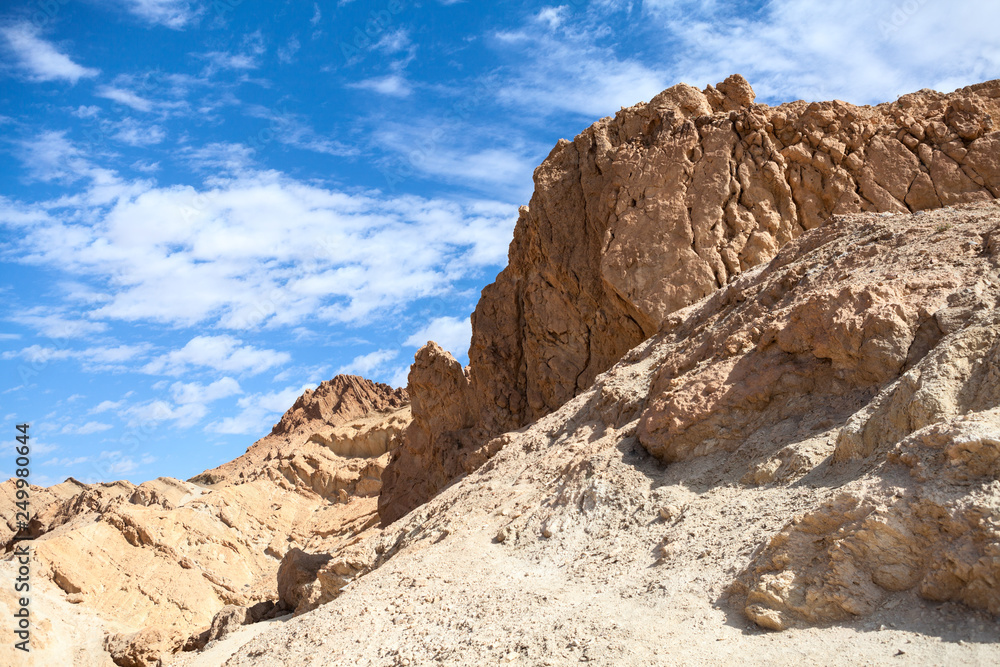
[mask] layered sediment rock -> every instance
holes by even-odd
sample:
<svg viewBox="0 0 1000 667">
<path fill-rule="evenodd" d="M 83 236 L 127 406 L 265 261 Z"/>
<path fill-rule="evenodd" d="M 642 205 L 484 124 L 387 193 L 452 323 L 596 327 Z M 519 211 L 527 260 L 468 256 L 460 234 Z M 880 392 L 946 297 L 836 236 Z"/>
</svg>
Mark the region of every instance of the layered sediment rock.
<svg viewBox="0 0 1000 667">
<path fill-rule="evenodd" d="M 448 435 L 449 441 L 476 447 L 493 436 L 531 423 L 581 392 L 630 349 L 659 330 L 668 315 L 720 289 L 749 268 L 771 260 L 785 243 L 839 215 L 860 212 L 910 212 L 1000 197 L 1000 132 L 992 120 L 1000 117 L 1000 81 L 987 82 L 948 94 L 925 90 L 871 108 L 840 102 L 795 102 L 774 107 L 754 103 L 754 92 L 742 77 L 735 75 L 703 92 L 682 83 L 592 125 L 571 141 L 561 140 L 534 174 L 535 190 L 529 206 L 521 208 L 509 254 L 509 264 L 484 291 L 472 317 L 473 333 L 466 387 L 456 389 L 450 403 L 456 414 L 444 421 L 469 424 L 467 433 Z M 407 482 L 385 485 L 382 520 L 390 522 L 449 482 L 441 473 L 453 469 L 445 443 L 435 444 L 433 434 L 405 444 L 399 461 L 433 460 L 427 468 L 399 475 L 431 480 L 421 495 Z M 431 400 L 439 417 L 450 402 Z M 420 388 L 412 388 L 414 403 L 421 405 Z M 391 463 L 387 479 L 398 476 Z"/>
</svg>

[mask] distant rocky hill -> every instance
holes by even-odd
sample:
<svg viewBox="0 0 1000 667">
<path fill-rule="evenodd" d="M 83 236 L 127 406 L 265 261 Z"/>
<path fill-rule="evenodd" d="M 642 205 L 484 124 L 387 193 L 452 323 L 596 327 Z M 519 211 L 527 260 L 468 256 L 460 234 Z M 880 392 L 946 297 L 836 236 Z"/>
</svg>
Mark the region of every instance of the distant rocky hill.
<svg viewBox="0 0 1000 667">
<path fill-rule="evenodd" d="M 225 606 L 245 607 L 278 601 L 277 572 L 283 557 L 291 550 L 336 551 L 378 523 L 376 508 L 381 473 L 410 420 L 406 391 L 354 376 L 338 376 L 301 395 L 271 431 L 236 459 L 185 481 L 163 477 L 137 486 L 126 482 L 84 484 L 72 479 L 48 489 L 32 487 L 32 504 L 37 511 L 31 525 L 36 560 L 33 585 L 46 593 L 49 604 L 33 607 L 39 631 L 32 643 L 38 658 L 53 664 L 100 664 L 107 652 L 99 639 L 89 644 L 67 623 L 85 613 L 89 624 L 109 634 L 108 649 L 119 664 L 155 664 L 161 654 L 168 656 L 202 633 Z M 13 517 L 13 482 L 0 484 L 0 514 Z M 0 608 L 14 609 L 13 591 L 0 594 Z M 7 552 L 14 532 L 9 525 L 3 538 Z"/>
<path fill-rule="evenodd" d="M 379 512 L 387 524 L 416 507 L 465 470 L 452 461 L 501 433 L 526 426 L 580 393 L 630 349 L 657 332 L 671 313 L 713 293 L 748 269 L 771 260 L 784 244 L 837 215 L 861 212 L 905 213 L 1000 197 L 1000 81 L 987 82 L 947 94 L 923 90 L 871 108 L 840 102 L 794 102 L 774 107 L 754 103 L 755 94 L 743 77 L 735 75 L 703 92 L 682 83 L 592 125 L 571 141 L 561 140 L 534 173 L 535 189 L 530 205 L 521 209 L 509 252 L 509 264 L 484 291 L 472 317 L 473 334 L 467 378 L 446 397 L 419 377 L 413 393 L 415 423 L 440 423 L 448 428 L 409 442 L 389 466 Z M 453 376 L 448 361 L 442 360 L 433 368 L 421 361 L 422 376 Z"/>
</svg>

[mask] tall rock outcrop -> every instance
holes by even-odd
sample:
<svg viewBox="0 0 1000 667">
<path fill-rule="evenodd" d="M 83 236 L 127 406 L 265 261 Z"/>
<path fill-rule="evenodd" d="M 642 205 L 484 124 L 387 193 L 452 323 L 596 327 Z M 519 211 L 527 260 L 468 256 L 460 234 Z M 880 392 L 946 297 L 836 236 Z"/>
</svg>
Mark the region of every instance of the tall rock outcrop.
<svg viewBox="0 0 1000 667">
<path fill-rule="evenodd" d="M 383 475 L 383 488 L 389 488 L 392 492 L 379 494 L 378 515 L 384 523 L 391 523 L 438 492 L 443 485 L 457 476 L 473 470 L 487 460 L 492 451 L 483 444 L 486 439 L 484 430 L 475 428 L 478 414 L 472 389 L 460 363 L 435 343 L 431 342 L 418 351 L 408 376 L 408 391 L 418 398 L 410 405 L 414 418 L 406 430 L 404 441 L 408 445 L 397 448 Z"/>
<path fill-rule="evenodd" d="M 530 424 L 581 392 L 631 348 L 658 331 L 667 316 L 724 286 L 743 271 L 772 259 L 784 244 L 840 213 L 918 211 L 1000 197 L 1000 135 L 992 118 L 1000 118 L 1000 79 L 945 94 L 925 90 L 873 107 L 832 102 L 794 102 L 774 107 L 754 103 L 754 92 L 743 77 L 736 75 L 702 92 L 683 83 L 594 124 L 571 141 L 561 140 L 534 174 L 535 190 L 529 206 L 521 208 L 505 269 L 486 287 L 472 317 L 473 332 L 468 377 L 477 415 L 471 428 L 479 440 Z M 383 488 L 384 506 L 413 507 L 427 499 L 390 483 Z M 441 488 L 450 480 L 438 478 L 439 470 L 449 467 L 439 461 L 425 471 L 429 488 Z M 399 455 L 422 445 L 422 441 L 406 444 Z M 455 401 L 455 410 L 465 410 L 463 399 Z"/>
</svg>

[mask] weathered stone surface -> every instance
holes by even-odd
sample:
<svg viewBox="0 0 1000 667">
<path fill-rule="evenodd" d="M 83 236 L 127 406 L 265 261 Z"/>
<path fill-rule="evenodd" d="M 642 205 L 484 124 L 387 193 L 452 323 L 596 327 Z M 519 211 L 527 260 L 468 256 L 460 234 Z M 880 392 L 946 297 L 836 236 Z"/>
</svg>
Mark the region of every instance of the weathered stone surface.
<svg viewBox="0 0 1000 667">
<path fill-rule="evenodd" d="M 50 582 L 78 609 L 105 615 L 117 635 L 154 626 L 182 634 L 189 649 L 199 648 L 236 626 L 231 614 L 215 618 L 222 608 L 253 610 L 277 597 L 277 572 L 280 561 L 291 548 L 334 551 L 374 526 L 382 470 L 410 421 L 404 392 L 352 376 L 339 376 L 300 398 L 279 423 L 281 433 L 265 436 L 236 459 L 187 481 L 161 478 L 136 486 L 124 481 L 89 485 L 70 480 L 48 489 L 32 489 L 35 576 Z M 124 656 L 153 653 L 133 648 L 119 637 L 113 643 Z M 1 486 L 0 505 L 14 500 L 12 481 Z"/>
<path fill-rule="evenodd" d="M 593 125 L 571 142 L 561 141 L 535 173 L 536 188 L 529 207 L 522 208 L 511 247 L 509 265 L 485 291 L 474 315 L 470 374 L 479 405 L 479 424 L 494 433 L 517 428 L 546 414 L 586 387 L 626 351 L 657 330 L 667 315 L 715 291 L 746 269 L 771 259 L 784 243 L 835 215 L 854 212 L 903 212 L 990 198 L 1000 185 L 992 115 L 1000 114 L 999 81 L 945 95 L 919 92 L 876 107 L 858 107 L 841 102 L 796 102 L 773 108 L 752 103 L 754 94 L 740 76 L 703 93 L 683 84 Z"/>
<path fill-rule="evenodd" d="M 330 380 L 323 382 L 314 390 L 306 390 L 272 429 L 272 435 L 285 435 L 296 434 L 304 430 L 314 431 L 322 424 L 337 426 L 373 412 L 385 412 L 397 410 L 406 406 L 408 399 L 406 389 L 394 389 L 382 383 L 377 383 L 362 377 L 349 375 L 339 375 Z"/>
<path fill-rule="evenodd" d="M 436 343 L 430 342 L 418 351 L 408 377 L 408 390 L 416 398 L 410 407 L 415 417 L 407 429 L 405 438 L 406 446 L 397 448 L 382 477 L 383 490 L 379 497 L 379 515 L 384 523 L 391 523 L 431 497 L 458 475 L 474 469 L 488 458 L 489 445 L 482 445 L 482 429 L 475 429 L 476 417 L 475 399 L 468 379 L 459 363 Z"/>
<path fill-rule="evenodd" d="M 293 641 L 276 630 L 258 635 L 227 661 L 235 667 L 299 663 L 320 649 L 345 661 L 477 664 L 525 662 L 658 664 L 664 661 L 725 663 L 737 655 L 760 655 L 782 664 L 829 662 L 833 645 L 841 662 L 996 663 L 1000 654 L 1000 267 L 1000 201 L 915 213 L 840 215 L 786 243 L 770 262 L 749 270 L 699 302 L 667 316 L 663 329 L 631 350 L 580 395 L 524 428 L 506 433 L 498 454 L 368 540 L 377 561 L 331 603 L 297 620 Z M 818 625 L 807 632 L 760 635 L 719 611 L 725 603 L 766 629 Z M 419 379 L 429 378 L 432 362 L 455 383 L 460 377 L 445 355 L 430 348 L 421 355 Z M 379 628 L 375 642 L 357 642 L 357 628 Z"/>
<path fill-rule="evenodd" d="M 111 635 L 105 638 L 105 648 L 111 656 L 115 664 L 121 667 L 159 667 L 161 656 L 168 656 L 180 649 L 184 642 L 182 634 L 175 629 L 170 629 L 157 626 L 151 626 L 137 632 Z"/>
<path fill-rule="evenodd" d="M 282 560 L 277 573 L 278 602 L 284 609 L 300 613 L 300 604 L 309 599 L 319 571 L 321 567 L 333 558 L 328 554 L 311 554 L 294 547 L 286 553 Z"/>
</svg>

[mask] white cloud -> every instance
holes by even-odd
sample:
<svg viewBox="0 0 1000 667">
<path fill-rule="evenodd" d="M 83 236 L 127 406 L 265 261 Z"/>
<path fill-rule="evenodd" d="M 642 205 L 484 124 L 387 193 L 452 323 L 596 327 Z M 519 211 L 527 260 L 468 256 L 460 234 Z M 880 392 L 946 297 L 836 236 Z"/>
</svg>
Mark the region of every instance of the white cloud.
<svg viewBox="0 0 1000 667">
<path fill-rule="evenodd" d="M 299 40 L 293 35 L 286 44 L 285 46 L 278 48 L 277 53 L 278 60 L 283 63 L 288 64 L 292 63 L 295 55 L 301 47 Z"/>
<path fill-rule="evenodd" d="M 396 358 L 399 354 L 399 350 L 385 349 L 380 349 L 364 355 L 357 356 L 351 362 L 337 369 L 336 374 L 347 374 L 360 375 L 364 377 L 370 377 L 373 372 L 384 368 L 386 363 Z"/>
<path fill-rule="evenodd" d="M 93 77 L 99 74 L 99 70 L 85 67 L 76 63 L 68 56 L 58 51 L 56 47 L 38 37 L 37 30 L 27 24 L 22 23 L 9 26 L 0 30 L 10 48 L 17 57 L 22 68 L 26 70 L 31 78 L 36 81 L 49 81 L 64 80 L 74 84 L 80 79 Z"/>
<path fill-rule="evenodd" d="M 211 323 L 230 329 L 295 326 L 310 318 L 327 323 L 363 322 L 420 298 L 437 297 L 452 292 L 457 281 L 480 276 L 485 267 L 503 265 L 516 213 L 515 206 L 488 200 L 447 201 L 406 195 L 388 196 L 378 191 L 349 193 L 303 183 L 274 172 L 249 171 L 236 178 L 214 180 L 214 187 L 200 192 L 185 186 L 156 187 L 146 182 L 125 183 L 106 179 L 68 199 L 29 205 L 0 203 L 0 223 L 18 229 L 21 261 L 58 268 L 69 280 L 88 285 L 107 298 L 85 311 L 92 322 L 144 320 L 181 326 Z M 168 357 L 151 366 L 159 371 L 180 372 Z M 63 215 L 72 206 L 73 218 Z M 244 371 L 219 367 L 224 372 Z"/>
<path fill-rule="evenodd" d="M 567 5 L 556 7 L 546 7 L 539 11 L 535 18 L 538 22 L 546 24 L 549 29 L 553 30 L 557 28 L 562 24 L 569 9 Z"/>
<path fill-rule="evenodd" d="M 350 84 L 350 87 L 368 90 L 384 95 L 396 97 L 406 97 L 410 95 L 412 91 L 410 84 L 406 79 L 398 74 L 392 74 L 381 77 L 373 78 L 363 80 Z"/>
<path fill-rule="evenodd" d="M 102 451 L 98 457 L 97 468 L 105 475 L 109 475 L 113 476 L 126 474 L 135 470 L 138 466 L 131 457 L 123 456 L 121 451 Z"/>
<path fill-rule="evenodd" d="M 60 433 L 65 434 L 83 435 L 106 431 L 112 428 L 112 425 L 93 421 L 91 421 L 79 426 L 70 424 L 63 427 Z"/>
<path fill-rule="evenodd" d="M 525 113 L 546 115 L 556 112 L 576 113 L 592 119 L 610 114 L 624 106 L 629 106 L 641 100 L 647 100 L 670 85 L 665 72 L 652 68 L 640 60 L 618 57 L 611 47 L 601 45 L 602 30 L 563 30 L 557 35 L 549 28 L 550 22 L 534 23 L 522 29 L 495 33 L 493 42 L 497 48 L 519 63 L 516 74 L 501 83 L 496 90 L 500 101 L 520 109 Z M 544 52 L 544 59 L 534 56 Z"/>
<path fill-rule="evenodd" d="M 405 346 L 420 348 L 429 341 L 436 342 L 444 349 L 450 352 L 459 360 L 467 360 L 472 333 L 470 316 L 464 319 L 446 316 L 436 318 L 430 322 L 422 329 L 412 335 L 403 342 Z"/>
<path fill-rule="evenodd" d="M 82 349 L 44 347 L 36 344 L 16 351 L 12 350 L 0 354 L 0 358 L 5 359 L 22 358 L 34 364 L 44 364 L 54 361 L 74 359 L 79 361 L 83 369 L 88 371 L 99 370 L 121 370 L 124 363 L 146 356 L 150 348 L 149 344 L 108 346 L 98 346 Z"/>
<path fill-rule="evenodd" d="M 91 457 L 85 456 L 82 456 L 74 458 L 65 457 L 61 458 L 52 458 L 41 463 L 42 466 L 56 466 L 69 467 L 81 464 L 89 461 Z"/>
<path fill-rule="evenodd" d="M 153 101 L 141 96 L 130 90 L 113 86 L 104 85 L 98 88 L 96 95 L 119 103 L 141 112 L 150 112 L 153 108 Z"/>
<path fill-rule="evenodd" d="M 217 174 L 221 172 L 228 174 L 237 175 L 249 171 L 254 162 L 252 149 L 242 144 L 234 143 L 215 142 L 197 147 L 187 147 L 184 151 L 184 155 L 192 166 L 198 170 Z"/>
<path fill-rule="evenodd" d="M 405 388 L 408 384 L 408 374 L 411 366 L 399 366 L 389 377 L 388 382 L 390 386 L 398 388 L 401 387 Z"/>
<path fill-rule="evenodd" d="M 155 25 L 160 25 L 174 29 L 180 29 L 193 22 L 198 18 L 198 12 L 192 9 L 190 3 L 186 0 L 121 0 L 129 12 L 143 20 Z"/>
<path fill-rule="evenodd" d="M 281 391 L 261 394 L 253 394 L 239 399 L 236 404 L 242 410 L 237 416 L 225 418 L 206 426 L 205 431 L 227 434 L 252 435 L 258 437 L 265 435 L 271 428 L 279 416 L 289 409 L 297 398 L 307 389 L 313 389 L 318 385 L 308 384 L 298 387 L 289 387 Z"/>
<path fill-rule="evenodd" d="M 81 105 L 75 110 L 70 113 L 76 117 L 83 119 L 92 118 L 96 116 L 101 112 L 100 107 L 91 105 L 92 106 L 85 106 Z"/>
<path fill-rule="evenodd" d="M 176 406 L 166 401 L 160 400 L 153 400 L 131 406 L 121 413 L 130 427 L 141 426 L 147 431 L 160 422 L 173 421 L 178 428 L 187 428 L 199 422 L 208 412 L 207 406 L 200 403 L 189 403 Z"/>
<path fill-rule="evenodd" d="M 97 169 L 87 160 L 82 151 L 66 138 L 65 131 L 44 131 L 32 139 L 17 142 L 17 153 L 32 177 L 38 180 L 47 181 L 73 182 L 86 177 L 105 180 L 107 172 Z"/>
<path fill-rule="evenodd" d="M 412 50 L 413 46 L 408 31 L 404 28 L 399 28 L 387 32 L 374 44 L 373 48 L 387 55 L 393 55 L 404 51 L 408 52 Z"/>
<path fill-rule="evenodd" d="M 44 336 L 55 339 L 79 338 L 105 331 L 107 327 L 106 323 L 70 317 L 50 312 L 51 308 L 35 307 L 27 310 L 9 315 L 10 320 L 33 329 Z"/>
<path fill-rule="evenodd" d="M 736 71 L 746 76 L 760 97 L 774 104 L 795 99 L 842 99 L 859 104 L 881 102 L 925 87 L 946 91 L 994 77 L 1000 68 L 1000 50 L 993 27 L 1000 21 L 1000 4 L 986 0 L 972 0 L 954 5 L 923 0 L 846 0 L 837 4 L 815 0 L 771 0 L 752 13 L 730 5 L 702 0 L 644 0 L 643 41 L 663 44 L 663 64 L 671 82 L 684 81 L 698 86 L 718 82 Z"/>
<path fill-rule="evenodd" d="M 314 13 L 310 20 L 310 25 L 315 26 L 321 21 L 322 17 L 322 13 L 320 7 L 318 3 L 314 3 Z"/>
<path fill-rule="evenodd" d="M 268 121 L 268 125 L 258 130 L 255 135 L 251 135 L 248 143 L 264 145 L 274 141 L 299 149 L 335 156 L 350 156 L 359 154 L 357 149 L 318 133 L 300 116 L 281 109 L 275 110 L 262 106 L 254 105 L 247 108 L 248 115 Z"/>
<path fill-rule="evenodd" d="M 116 410 L 122 408 L 125 404 L 125 400 L 114 401 L 104 400 L 88 412 L 91 414 L 97 414 L 111 410 Z"/>
<path fill-rule="evenodd" d="M 274 367 L 287 363 L 291 358 L 288 353 L 256 348 L 251 345 L 243 345 L 241 340 L 227 335 L 217 336 L 195 336 L 184 347 L 155 358 L 142 368 L 143 372 L 151 374 L 179 375 L 192 366 L 208 367 L 220 371 L 254 375 Z"/>
<path fill-rule="evenodd" d="M 199 383 L 185 383 L 177 382 L 171 385 L 171 392 L 175 401 L 180 404 L 199 403 L 204 404 L 243 392 L 236 380 L 227 376 L 206 386 Z"/>
<path fill-rule="evenodd" d="M 208 61 L 209 65 L 208 72 L 213 73 L 219 70 L 243 70 L 256 69 L 259 65 L 255 57 L 250 54 L 234 53 L 214 51 L 200 54 L 200 57 Z"/>
<path fill-rule="evenodd" d="M 132 146 L 141 147 L 155 145 L 161 143 L 166 136 L 165 131 L 159 125 L 142 123 L 133 118 L 126 118 L 116 124 L 113 138 L 121 142 Z"/>
</svg>

